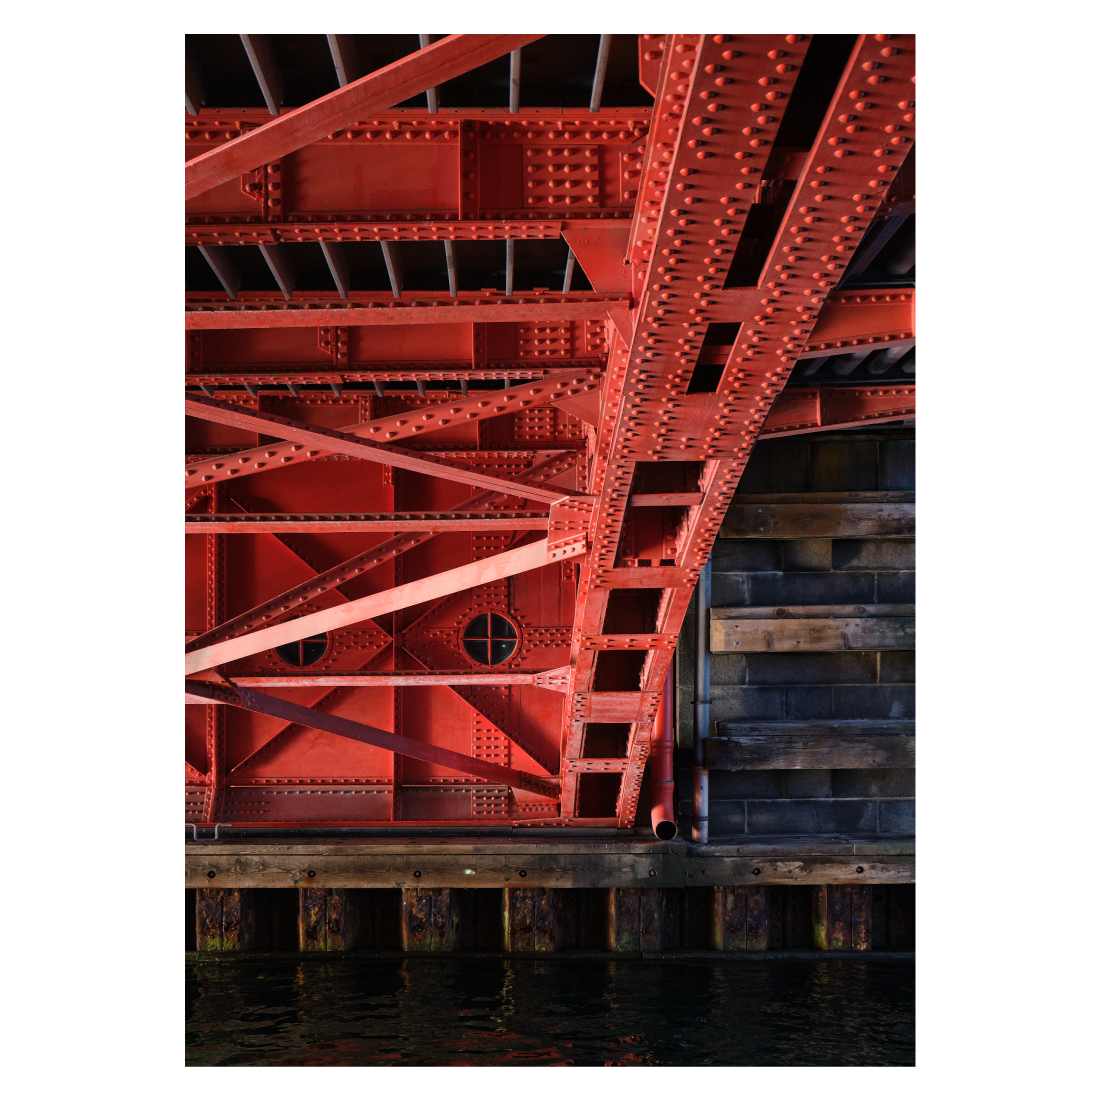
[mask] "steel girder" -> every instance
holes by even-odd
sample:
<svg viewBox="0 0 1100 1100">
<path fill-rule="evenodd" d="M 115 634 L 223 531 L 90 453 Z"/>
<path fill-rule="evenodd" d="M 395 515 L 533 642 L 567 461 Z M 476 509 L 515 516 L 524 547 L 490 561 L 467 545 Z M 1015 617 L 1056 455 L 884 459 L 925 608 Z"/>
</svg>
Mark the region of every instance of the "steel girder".
<svg viewBox="0 0 1100 1100">
<path fill-rule="evenodd" d="M 860 35 L 837 85 L 814 92 L 829 103 L 809 151 L 775 148 L 811 36 L 646 35 L 641 80 L 654 91 L 655 108 L 607 112 L 450 112 L 391 111 L 366 91 L 399 86 L 385 69 L 280 118 L 204 110 L 188 122 L 190 184 L 187 239 L 231 261 L 231 246 L 564 238 L 596 291 L 465 292 L 352 291 L 328 258 L 336 290 L 296 289 L 285 257 L 280 292 L 188 293 L 188 385 L 247 388 L 188 398 L 191 627 L 187 644 L 191 727 L 187 776 L 192 820 L 258 824 L 483 821 L 632 825 L 666 674 L 692 590 L 756 439 L 914 416 L 915 386 L 903 384 L 784 388 L 798 360 L 860 349 L 905 348 L 915 340 L 912 289 L 838 290 L 839 282 L 913 146 L 912 36 Z M 430 198 L 393 180 L 397 206 L 372 207 L 361 192 L 326 196 L 316 167 L 369 156 L 383 173 L 445 170 Z M 736 286 L 748 232 L 762 207 L 775 216 L 753 278 Z M 423 56 L 399 64 L 403 97 L 426 78 Z M 465 389 L 497 378 L 530 380 L 506 390 Z M 384 389 L 384 382 L 417 380 L 419 394 Z M 462 392 L 425 393 L 426 382 L 461 384 Z M 241 499 L 225 497 L 225 479 L 240 479 Z M 223 532 L 248 528 L 256 540 L 226 540 Z M 341 393 L 371 381 L 376 393 Z M 456 481 L 484 488 L 472 498 Z M 322 382 L 334 393 L 300 392 Z"/>
</svg>

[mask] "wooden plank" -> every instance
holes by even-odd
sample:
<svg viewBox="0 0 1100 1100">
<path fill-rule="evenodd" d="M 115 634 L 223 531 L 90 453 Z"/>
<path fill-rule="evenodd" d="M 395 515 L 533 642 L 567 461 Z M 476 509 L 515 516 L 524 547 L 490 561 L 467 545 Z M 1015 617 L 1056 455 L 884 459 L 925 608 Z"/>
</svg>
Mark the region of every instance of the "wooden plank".
<svg viewBox="0 0 1100 1100">
<path fill-rule="evenodd" d="M 402 889 L 401 912 L 402 949 L 407 952 L 430 951 L 431 933 L 431 911 L 430 892 L 418 888 Z"/>
<path fill-rule="evenodd" d="M 777 724 L 771 728 L 765 724 L 720 723 L 717 728 L 721 736 L 708 738 L 704 746 L 705 765 L 710 769 L 722 770 L 915 768 L 915 721 L 885 723 L 863 722 L 816 724 Z"/>
<path fill-rule="evenodd" d="M 829 949 L 828 928 L 829 909 L 828 904 L 828 884 L 814 884 L 812 889 L 811 908 L 811 918 L 814 949 L 825 951 Z"/>
<path fill-rule="evenodd" d="M 358 933 L 357 909 L 353 896 L 347 889 L 335 888 L 328 891 L 327 900 L 325 929 L 326 933 L 326 949 L 330 951 L 352 950 L 357 945 Z"/>
<path fill-rule="evenodd" d="M 815 949 L 822 950 L 858 951 L 871 950 L 873 939 L 873 919 L 872 886 L 868 883 L 816 885 L 813 889 L 813 909 L 812 913 Z"/>
<path fill-rule="evenodd" d="M 915 614 L 915 604 L 856 604 L 850 605 L 800 605 L 711 608 L 711 619 L 803 619 L 810 618 L 833 619 L 862 618 L 912 618 Z"/>
<path fill-rule="evenodd" d="M 346 888 L 318 887 L 299 888 L 299 950 L 304 952 L 353 950 L 357 945 L 359 936 L 358 907 Z"/>
<path fill-rule="evenodd" d="M 529 953 L 534 951 L 534 898 L 531 888 L 506 888 L 503 893 L 504 951 Z"/>
<path fill-rule="evenodd" d="M 418 887 L 402 890 L 402 949 L 408 952 L 449 952 L 455 950 L 456 912 L 451 888 Z"/>
<path fill-rule="evenodd" d="M 691 886 L 841 883 L 914 883 L 915 863 L 911 841 L 853 843 L 818 841 L 806 844 L 708 845 L 706 851 L 689 856 L 683 844 L 572 845 L 556 844 L 514 846 L 512 851 L 493 852 L 488 845 L 428 845 L 422 840 L 414 845 L 396 843 L 391 846 L 367 843 L 187 845 L 185 860 L 186 886 L 202 888 L 210 871 L 235 888 L 302 887 L 305 881 L 328 888 L 517 887 L 519 883 L 546 888 L 676 887 Z M 307 880 L 304 868 L 314 870 L 314 877 Z M 412 867 L 421 870 L 421 878 L 413 878 Z"/>
<path fill-rule="evenodd" d="M 322 951 L 326 950 L 326 889 L 322 887 L 299 888 L 299 951 L 305 952 Z"/>
<path fill-rule="evenodd" d="M 849 491 L 790 493 L 745 494 L 737 493 L 732 502 L 740 505 L 834 504 L 878 504 L 915 503 L 916 492 L 909 490 L 869 491 L 861 490 Z"/>
<path fill-rule="evenodd" d="M 767 950 L 769 937 L 768 920 L 768 888 L 762 885 L 756 886 L 736 887 L 746 891 L 746 951 Z"/>
<path fill-rule="evenodd" d="M 731 952 L 766 950 L 768 945 L 768 900 L 766 887 L 761 885 L 716 887 L 714 891 L 714 908 L 712 926 L 712 946 L 716 951 Z"/>
<path fill-rule="evenodd" d="M 737 887 L 716 887 L 713 891 L 713 910 L 711 926 L 711 945 L 714 950 L 725 952 L 745 949 L 745 898 L 743 893 L 738 894 Z"/>
<path fill-rule="evenodd" d="M 222 890 L 199 887 L 196 892 L 196 942 L 198 951 L 220 951 L 222 947 Z"/>
<path fill-rule="evenodd" d="M 609 891 L 607 946 L 608 951 L 627 952 L 636 952 L 640 950 L 640 888 L 620 888 L 616 887 Z"/>
<path fill-rule="evenodd" d="M 849 891 L 851 900 L 851 949 L 859 951 L 871 950 L 872 945 L 873 923 L 872 898 L 872 887 L 867 884 L 838 887 Z"/>
<path fill-rule="evenodd" d="M 533 886 L 534 898 L 533 914 L 534 948 L 536 952 L 555 952 L 561 948 L 561 896 L 557 889 Z"/>
<path fill-rule="evenodd" d="M 540 887 L 514 887 L 503 890 L 504 951 L 517 953 L 554 952 L 560 949 L 562 929 L 560 898 L 556 889 Z"/>
<path fill-rule="evenodd" d="M 827 921 L 826 936 L 827 950 L 838 950 L 847 951 L 852 950 L 851 923 L 851 900 L 850 887 L 829 885 L 826 889 L 827 903 Z"/>
<path fill-rule="evenodd" d="M 785 618 L 769 619 L 753 617 L 724 618 L 711 616 L 711 649 L 712 653 L 751 652 L 813 652 L 910 650 L 915 648 L 915 618 L 889 617 L 829 618 Z"/>
<path fill-rule="evenodd" d="M 645 952 L 655 952 L 663 949 L 666 937 L 665 924 L 666 891 L 659 888 L 642 888 L 639 892 L 639 949 Z"/>
<path fill-rule="evenodd" d="M 915 533 L 915 503 L 898 501 L 815 501 L 809 500 L 762 503 L 746 503 L 744 498 L 734 497 L 719 533 L 719 538 L 757 538 L 780 539 L 913 537 Z M 820 496 L 838 496 L 843 494 L 820 494 Z M 816 494 L 802 494 L 808 498 Z"/>
<path fill-rule="evenodd" d="M 251 889 L 216 889 L 199 887 L 197 891 L 196 906 L 196 941 L 198 950 L 210 952 L 251 950 L 256 944 L 256 924 L 254 900 Z"/>
</svg>

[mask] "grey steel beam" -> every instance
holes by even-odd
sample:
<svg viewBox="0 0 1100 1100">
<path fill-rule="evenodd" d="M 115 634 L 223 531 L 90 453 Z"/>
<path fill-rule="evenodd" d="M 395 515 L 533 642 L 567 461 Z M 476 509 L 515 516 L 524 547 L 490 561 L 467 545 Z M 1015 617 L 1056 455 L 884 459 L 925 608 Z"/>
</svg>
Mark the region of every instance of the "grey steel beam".
<svg viewBox="0 0 1100 1100">
<path fill-rule="evenodd" d="M 598 54 L 592 89 L 590 104 L 590 111 L 595 112 L 599 111 L 608 62 L 610 44 L 612 36 L 608 34 L 601 34 Z"/>
<path fill-rule="evenodd" d="M 330 34 L 326 36 L 336 72 L 339 85 L 342 87 L 364 75 L 359 64 L 358 53 L 354 37 L 350 35 L 334 35 Z"/>
<path fill-rule="evenodd" d="M 270 114 L 278 116 L 283 95 L 281 78 L 273 59 L 267 37 L 263 35 L 242 35 L 240 37 Z"/>
<path fill-rule="evenodd" d="M 237 266 L 230 257 L 229 253 L 230 249 L 225 246 L 209 246 L 199 245 L 199 250 L 215 274 L 230 299 L 236 299 L 241 283 L 241 276 Z"/>
</svg>

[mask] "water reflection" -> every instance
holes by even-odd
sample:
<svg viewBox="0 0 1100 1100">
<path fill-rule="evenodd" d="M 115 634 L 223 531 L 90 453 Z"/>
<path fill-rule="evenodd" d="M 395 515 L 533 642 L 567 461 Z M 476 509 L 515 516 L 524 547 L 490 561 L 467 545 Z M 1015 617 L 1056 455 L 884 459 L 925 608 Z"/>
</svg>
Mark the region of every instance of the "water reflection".
<svg viewBox="0 0 1100 1100">
<path fill-rule="evenodd" d="M 187 1063 L 196 1065 L 913 1065 L 913 964 L 895 959 L 829 960 L 780 959 L 740 962 L 557 959 L 553 961 L 463 957 L 374 959 L 350 956 L 344 958 L 199 960 L 187 965 Z"/>
</svg>

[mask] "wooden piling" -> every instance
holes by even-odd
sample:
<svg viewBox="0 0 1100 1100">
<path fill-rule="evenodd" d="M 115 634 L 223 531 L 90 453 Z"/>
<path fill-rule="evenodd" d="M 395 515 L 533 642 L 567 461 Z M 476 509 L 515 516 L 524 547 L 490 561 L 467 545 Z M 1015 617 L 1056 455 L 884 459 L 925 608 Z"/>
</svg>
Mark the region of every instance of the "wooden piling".
<svg viewBox="0 0 1100 1100">
<path fill-rule="evenodd" d="M 256 924 L 253 891 L 245 889 L 214 889 L 200 888 L 196 892 L 196 945 L 198 950 L 212 952 L 252 950 L 256 940 Z"/>
<path fill-rule="evenodd" d="M 763 886 L 726 886 L 714 888 L 714 905 L 712 927 L 712 946 L 715 950 L 725 952 L 754 951 L 766 950 L 768 946 L 768 907 L 767 888 Z"/>
<path fill-rule="evenodd" d="M 639 893 L 639 949 L 646 952 L 655 952 L 663 949 L 666 934 L 665 925 L 665 890 L 658 888 L 640 888 Z"/>
<path fill-rule="evenodd" d="M 358 934 L 357 908 L 349 889 L 309 887 L 299 889 L 299 950 L 304 952 L 352 950 L 357 944 Z"/>
<path fill-rule="evenodd" d="M 509 887 L 504 889 L 502 909 L 504 932 L 504 950 L 510 952 L 555 952 L 561 948 L 562 928 L 560 899 L 558 889 L 541 887 Z"/>
<path fill-rule="evenodd" d="M 862 951 L 871 949 L 873 936 L 872 907 L 872 891 L 869 885 L 822 885 L 813 887 L 812 913 L 815 949 L 822 950 Z"/>
<path fill-rule="evenodd" d="M 457 910 L 451 888 L 413 888 L 402 890 L 401 911 L 402 917 L 401 930 L 403 950 L 409 952 L 450 952 L 454 950 L 457 921 Z"/>
<path fill-rule="evenodd" d="M 829 915 L 828 896 L 828 887 L 824 885 L 812 885 L 811 918 L 813 933 L 813 944 L 815 949 L 824 951 L 829 949 L 828 932 Z"/>
</svg>

